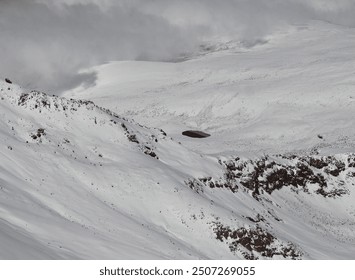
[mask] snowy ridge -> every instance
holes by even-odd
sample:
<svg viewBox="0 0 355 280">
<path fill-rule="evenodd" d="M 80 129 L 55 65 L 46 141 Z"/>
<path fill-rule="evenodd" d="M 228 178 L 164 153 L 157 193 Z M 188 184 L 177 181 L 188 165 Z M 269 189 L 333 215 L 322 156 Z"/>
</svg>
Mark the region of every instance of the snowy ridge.
<svg viewBox="0 0 355 280">
<path fill-rule="evenodd" d="M 204 158 L 203 162 L 199 163 L 203 157 L 188 150 L 172 140 L 160 129 L 150 129 L 120 117 L 108 110 L 95 106 L 92 102 L 78 101 L 47 95 L 36 91 L 24 92 L 20 87 L 1 82 L 1 111 L 2 115 L 1 128 L 1 179 L 2 221 L 15 231 L 21 233 L 18 238 L 27 245 L 38 242 L 43 248 L 37 247 L 23 251 L 10 245 L 17 242 L 16 235 L 5 235 L 2 253 L 4 258 L 185 258 L 191 256 L 204 256 L 195 249 L 176 250 L 175 246 L 186 247 L 184 239 L 177 234 L 175 221 L 179 229 L 185 211 L 176 205 L 165 205 L 167 201 L 173 200 L 179 190 L 185 193 L 190 191 L 178 183 L 182 178 L 201 174 L 200 169 L 212 172 L 218 164 L 216 160 Z M 165 218 L 161 218 L 163 210 L 169 218 L 169 227 L 166 229 Z M 199 168 L 191 168 L 187 163 L 199 165 Z M 91 248 L 86 247 L 87 243 L 96 244 Z M 162 240 L 158 244 L 153 240 Z"/>
<path fill-rule="evenodd" d="M 234 156 L 208 156 L 195 152 L 187 146 L 176 142 L 160 129 L 146 127 L 88 101 L 68 99 L 34 91 L 28 92 L 15 85 L 0 81 L 0 226 L 0 257 L 6 259 L 28 258 L 81 259 L 147 259 L 151 258 L 168 259 L 229 259 L 233 258 L 250 259 L 260 258 L 307 259 L 352 258 L 355 254 L 355 209 L 352 202 L 354 198 L 354 155 L 344 153 L 330 156 L 293 154 L 268 156 L 258 156 L 253 159 Z"/>
<path fill-rule="evenodd" d="M 107 109 L 95 105 L 92 101 L 68 99 L 56 96 L 50 96 L 42 92 L 32 91 L 28 93 L 24 93 L 20 90 L 13 90 L 10 88 L 4 91 L 3 97 L 12 105 L 24 109 L 25 112 L 37 113 L 49 116 L 48 121 L 50 122 L 49 127 L 53 127 L 52 123 L 57 121 L 53 117 L 64 118 L 66 125 L 65 130 L 71 130 L 73 123 L 80 121 L 84 123 L 89 127 L 93 126 L 97 127 L 106 126 L 113 130 L 117 130 L 117 133 L 122 133 L 128 140 L 145 153 L 152 156 L 154 147 L 158 145 L 159 140 L 166 141 L 173 145 L 176 144 L 170 140 L 163 130 L 145 127 L 133 121 L 122 117 Z M 49 136 L 44 131 L 49 129 L 40 128 L 29 135 L 31 137 L 26 140 L 36 140 L 42 143 Z M 64 143 L 70 143 L 65 140 Z"/>
</svg>

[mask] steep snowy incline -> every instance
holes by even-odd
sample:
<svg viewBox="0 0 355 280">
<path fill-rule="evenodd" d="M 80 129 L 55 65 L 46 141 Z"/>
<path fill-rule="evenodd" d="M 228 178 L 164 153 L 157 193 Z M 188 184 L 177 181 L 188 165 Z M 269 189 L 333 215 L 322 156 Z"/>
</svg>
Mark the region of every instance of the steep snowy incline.
<svg viewBox="0 0 355 280">
<path fill-rule="evenodd" d="M 196 152 L 173 139 L 161 129 L 142 126 L 109 110 L 99 107 L 90 101 L 67 99 L 34 91 L 30 92 L 0 80 L 0 258 L 5 259 L 179 259 L 267 259 L 271 258 L 304 259 L 355 258 L 355 209 L 354 205 L 355 169 L 355 154 L 342 154 L 325 157 L 318 155 L 285 155 L 238 157 L 238 152 L 225 156 L 212 157 Z"/>
<path fill-rule="evenodd" d="M 353 150 L 355 133 L 353 122 L 355 115 L 355 29 L 314 21 L 301 26 L 294 26 L 278 32 L 253 46 L 246 46 L 241 43 L 229 42 L 223 46 L 210 47 L 208 52 L 180 63 L 142 62 L 113 62 L 87 70 L 97 72 L 96 85 L 90 88 L 78 88 L 66 93 L 65 97 L 86 98 L 126 116 L 134 117 L 138 122 L 163 128 L 177 140 L 203 153 L 228 154 L 234 151 L 279 153 L 283 151 L 302 150 L 317 150 L 342 152 Z M 199 129 L 209 132 L 212 137 L 197 141 L 181 136 L 181 132 L 187 129 Z"/>
<path fill-rule="evenodd" d="M 178 235 L 181 230 L 184 215 L 188 200 L 171 204 L 167 202 L 192 191 L 180 185 L 186 178 L 203 174 L 216 173 L 218 161 L 202 157 L 187 150 L 177 143 L 170 140 L 163 131 L 156 129 L 148 129 L 96 106 L 92 102 L 68 100 L 63 98 L 51 97 L 39 92 L 25 92 L 19 87 L 1 82 L 1 120 L 0 124 L 1 158 L 0 173 L 1 197 L 0 209 L 1 233 L 1 257 L 6 258 L 28 257 L 51 258 L 183 258 L 208 256 L 186 245 Z M 176 250 L 177 245 L 181 247 L 181 251 Z"/>
</svg>

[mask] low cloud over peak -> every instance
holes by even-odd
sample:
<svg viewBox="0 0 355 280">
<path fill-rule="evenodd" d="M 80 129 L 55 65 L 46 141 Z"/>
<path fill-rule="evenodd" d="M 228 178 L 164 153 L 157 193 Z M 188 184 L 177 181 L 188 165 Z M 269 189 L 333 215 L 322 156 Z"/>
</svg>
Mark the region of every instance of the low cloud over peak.
<svg viewBox="0 0 355 280">
<path fill-rule="evenodd" d="M 257 0 L 253 1 L 239 0 L 226 0 L 222 1 L 212 0 L 124 0 L 118 1 L 108 0 L 104 1 L 90 0 L 0 0 L 0 77 L 8 76 L 29 87 L 59 92 L 64 89 L 72 87 L 83 82 L 92 83 L 95 77 L 88 74 L 76 74 L 81 69 L 113 60 L 132 60 L 136 59 L 159 60 L 173 59 L 180 54 L 192 51 L 204 40 L 214 36 L 228 36 L 241 40 L 255 40 L 269 34 L 281 24 L 307 21 L 311 19 L 325 20 L 334 23 L 355 26 L 354 14 L 355 10 L 355 2 L 348 0 L 335 1 L 325 0 Z"/>
</svg>

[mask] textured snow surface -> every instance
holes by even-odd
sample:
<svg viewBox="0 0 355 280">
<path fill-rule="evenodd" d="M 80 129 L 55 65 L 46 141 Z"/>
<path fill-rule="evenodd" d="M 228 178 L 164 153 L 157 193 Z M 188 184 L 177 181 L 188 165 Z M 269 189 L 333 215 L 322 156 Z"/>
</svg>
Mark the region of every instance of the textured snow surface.
<svg viewBox="0 0 355 280">
<path fill-rule="evenodd" d="M 97 84 L 89 89 L 77 88 L 59 97 L 25 89 L 0 79 L 0 259 L 235 259 L 355 259 L 355 158 L 354 154 L 355 30 L 317 22 L 281 31 L 257 45 L 248 47 L 235 41 L 207 47 L 198 54 L 179 63 L 137 62 L 113 62 L 88 70 L 97 72 Z M 180 133 L 185 130 L 200 130 L 212 135 L 203 139 L 187 138 Z"/>
</svg>

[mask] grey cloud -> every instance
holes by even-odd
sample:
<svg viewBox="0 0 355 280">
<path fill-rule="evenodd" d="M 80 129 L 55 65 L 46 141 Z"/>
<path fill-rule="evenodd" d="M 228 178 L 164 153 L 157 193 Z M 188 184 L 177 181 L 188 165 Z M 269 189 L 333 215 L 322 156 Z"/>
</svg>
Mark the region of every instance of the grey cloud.
<svg viewBox="0 0 355 280">
<path fill-rule="evenodd" d="M 113 60 L 129 60 L 144 57 L 154 60 L 166 60 L 192 48 L 193 42 L 189 40 L 195 37 L 188 31 L 184 32 L 179 28 L 175 27 L 160 17 L 154 15 L 142 14 L 139 10 L 128 7 L 124 9 L 117 7 L 104 11 L 94 4 L 79 4 L 57 8 L 40 3 L 28 1 L 2 1 L 0 12 L 0 36 L 1 40 L 0 51 L 0 76 L 10 76 L 19 82 L 29 87 L 38 87 L 45 90 L 60 90 L 79 83 L 86 77 L 76 74 L 79 69 Z"/>
<path fill-rule="evenodd" d="M 159 60 L 168 60 L 173 59 L 182 53 L 193 51 L 204 40 L 219 36 L 224 36 L 248 42 L 258 40 L 271 33 L 279 26 L 286 23 L 298 23 L 313 19 L 322 20 L 355 27 L 355 1 L 350 0 L 179 0 L 57 0 L 0 0 L 0 77 L 8 76 L 26 86 L 59 92 L 84 82 L 91 85 L 95 79 L 94 74 L 77 74 L 80 69 L 114 60 L 132 60 L 136 59 Z"/>
</svg>

